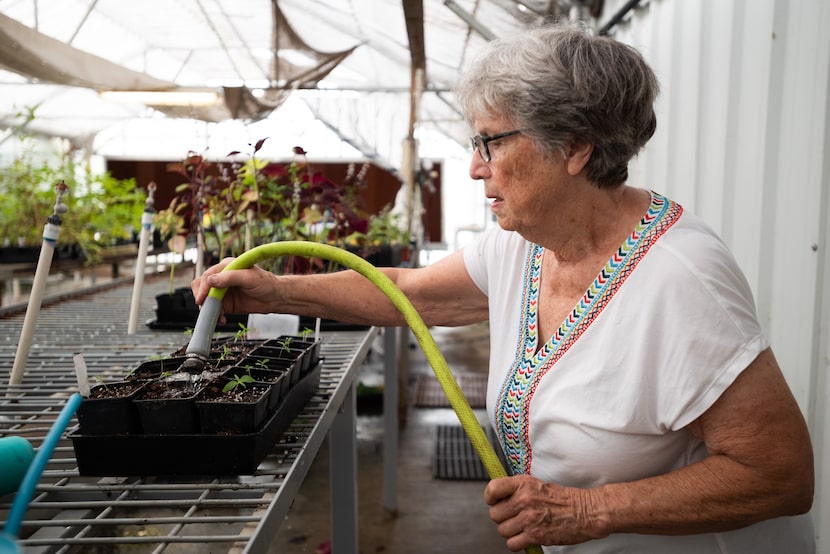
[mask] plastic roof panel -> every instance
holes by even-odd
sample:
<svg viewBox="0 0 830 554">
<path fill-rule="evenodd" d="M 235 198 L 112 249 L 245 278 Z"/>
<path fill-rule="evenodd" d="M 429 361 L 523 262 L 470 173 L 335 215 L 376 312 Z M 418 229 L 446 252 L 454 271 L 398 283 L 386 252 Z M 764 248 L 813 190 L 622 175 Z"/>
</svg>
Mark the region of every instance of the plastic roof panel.
<svg viewBox="0 0 830 554">
<path fill-rule="evenodd" d="M 273 20 L 271 0 L 145 0 L 136 3 L 119 0 L 0 0 L 0 13 L 72 47 L 128 69 L 182 87 L 207 88 L 243 85 L 254 88 L 268 86 L 273 62 Z M 395 168 L 400 160 L 400 143 L 408 135 L 411 79 L 409 40 L 403 0 L 280 0 L 278 5 L 292 29 L 312 49 L 327 53 L 356 48 L 317 85 L 326 92 L 298 91 L 291 94 L 303 99 L 326 130 L 380 163 Z M 419 125 L 466 144 L 466 126 L 454 108 L 451 91 L 457 77 L 488 39 L 471 27 L 463 14 L 469 14 L 484 31 L 496 37 L 518 31 L 526 24 L 552 12 L 557 2 L 498 0 L 423 0 L 426 82 L 419 115 Z M 131 156 L 130 152 L 111 150 L 113 143 L 130 144 L 132 148 L 142 148 L 136 139 L 113 141 L 113 131 L 130 129 L 130 119 L 160 120 L 159 113 L 142 105 L 115 104 L 101 99 L 93 90 L 39 83 L 20 84 L 20 76 L 0 69 L 0 126 L 10 127 L 21 123 L 17 113 L 37 105 L 34 119 L 26 126 L 31 131 L 64 137 L 105 156 Z M 281 58 L 301 66 L 307 58 L 302 52 L 281 50 Z M 267 118 L 277 130 L 285 127 L 283 108 L 279 108 Z M 220 129 L 245 127 L 245 121 L 222 124 L 204 134 L 216 135 Z M 165 125 L 165 133 L 177 126 L 192 134 L 193 124 Z M 106 141 L 95 140 L 96 134 L 108 129 Z M 170 152 L 169 158 L 180 157 L 184 152 Z M 301 125 L 295 118 L 290 124 Z"/>
</svg>

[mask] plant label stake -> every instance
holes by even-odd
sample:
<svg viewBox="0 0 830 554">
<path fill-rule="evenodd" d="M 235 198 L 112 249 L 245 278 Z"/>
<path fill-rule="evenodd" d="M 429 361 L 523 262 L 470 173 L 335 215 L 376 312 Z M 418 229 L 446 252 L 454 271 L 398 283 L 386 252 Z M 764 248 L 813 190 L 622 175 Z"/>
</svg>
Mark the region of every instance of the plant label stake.
<svg viewBox="0 0 830 554">
<path fill-rule="evenodd" d="M 79 391 L 82 397 L 88 398 L 91 392 L 88 377 L 87 367 L 82 353 L 78 353 L 73 358 L 77 381 Z"/>
</svg>

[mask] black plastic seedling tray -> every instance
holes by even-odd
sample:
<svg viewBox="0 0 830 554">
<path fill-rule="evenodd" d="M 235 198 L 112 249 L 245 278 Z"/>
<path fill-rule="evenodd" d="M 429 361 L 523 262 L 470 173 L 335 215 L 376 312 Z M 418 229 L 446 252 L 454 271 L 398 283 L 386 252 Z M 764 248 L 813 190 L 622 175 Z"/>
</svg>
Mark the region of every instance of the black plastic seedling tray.
<svg viewBox="0 0 830 554">
<path fill-rule="evenodd" d="M 84 476 L 242 475 L 254 474 L 257 468 L 317 390 L 319 384 L 322 364 L 318 364 L 289 390 L 280 406 L 256 433 L 232 435 L 183 434 L 83 435 L 76 430 L 68 435 L 73 444 L 80 474 Z"/>
</svg>

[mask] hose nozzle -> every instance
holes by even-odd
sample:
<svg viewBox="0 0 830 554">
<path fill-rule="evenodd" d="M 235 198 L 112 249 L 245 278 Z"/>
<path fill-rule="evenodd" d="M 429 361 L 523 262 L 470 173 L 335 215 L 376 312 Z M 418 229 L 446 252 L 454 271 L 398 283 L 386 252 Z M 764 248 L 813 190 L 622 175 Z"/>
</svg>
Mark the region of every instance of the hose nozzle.
<svg viewBox="0 0 830 554">
<path fill-rule="evenodd" d="M 221 299 L 214 295 L 212 290 L 201 307 L 192 336 L 185 353 L 187 357 L 180 369 L 190 372 L 201 371 L 209 357 L 211 342 L 218 320 L 221 308 Z"/>
</svg>

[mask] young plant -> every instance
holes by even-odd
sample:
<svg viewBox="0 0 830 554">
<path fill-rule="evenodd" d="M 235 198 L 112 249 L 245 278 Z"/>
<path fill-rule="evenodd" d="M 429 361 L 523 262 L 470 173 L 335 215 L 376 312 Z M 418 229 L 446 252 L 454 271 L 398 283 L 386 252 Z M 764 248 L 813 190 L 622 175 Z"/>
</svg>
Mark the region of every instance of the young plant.
<svg viewBox="0 0 830 554">
<path fill-rule="evenodd" d="M 232 356 L 233 352 L 232 348 L 227 344 L 223 344 L 222 347 L 222 351 L 220 355 L 219 361 L 223 361 Z"/>
<path fill-rule="evenodd" d="M 230 393 L 235 391 L 238 387 L 247 388 L 248 384 L 255 382 L 253 378 L 250 374 L 244 374 L 240 376 L 236 375 L 228 381 L 225 385 L 222 390 L 225 393 Z"/>
<path fill-rule="evenodd" d="M 246 337 L 250 329 L 245 325 L 239 321 L 238 325 L 240 328 L 234 336 L 233 342 L 238 342 L 244 346 Z"/>
<path fill-rule="evenodd" d="M 101 386 L 106 390 L 108 389 L 103 377 L 103 376 L 99 375 L 93 376 L 93 380 L 97 383 L 96 384 Z"/>
<path fill-rule="evenodd" d="M 290 353 L 290 345 L 292 341 L 292 337 L 287 337 L 277 342 L 279 343 L 281 352 L 286 353 L 286 354 Z"/>
<path fill-rule="evenodd" d="M 299 333 L 301 338 L 303 341 L 307 341 L 310 335 L 314 333 L 314 330 L 310 329 L 311 328 L 306 327 Z"/>
</svg>

